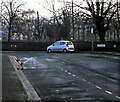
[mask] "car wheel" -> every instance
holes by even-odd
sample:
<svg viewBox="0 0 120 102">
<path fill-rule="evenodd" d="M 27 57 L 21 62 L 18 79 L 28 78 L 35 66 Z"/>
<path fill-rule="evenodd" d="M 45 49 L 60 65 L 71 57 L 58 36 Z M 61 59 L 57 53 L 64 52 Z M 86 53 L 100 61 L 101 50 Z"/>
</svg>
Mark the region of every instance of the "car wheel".
<svg viewBox="0 0 120 102">
<path fill-rule="evenodd" d="M 65 53 L 68 51 L 65 49 L 62 51 Z"/>
<path fill-rule="evenodd" d="M 50 49 L 49 48 L 47 52 L 50 53 L 53 51 Z"/>
</svg>

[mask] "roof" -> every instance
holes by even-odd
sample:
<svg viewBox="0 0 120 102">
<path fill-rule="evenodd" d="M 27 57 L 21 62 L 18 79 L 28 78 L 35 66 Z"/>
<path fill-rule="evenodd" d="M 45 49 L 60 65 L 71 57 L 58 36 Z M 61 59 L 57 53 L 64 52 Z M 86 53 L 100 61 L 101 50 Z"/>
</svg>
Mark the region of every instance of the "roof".
<svg viewBox="0 0 120 102">
<path fill-rule="evenodd" d="M 59 40 L 61 41 L 68 42 L 70 40 Z"/>
</svg>

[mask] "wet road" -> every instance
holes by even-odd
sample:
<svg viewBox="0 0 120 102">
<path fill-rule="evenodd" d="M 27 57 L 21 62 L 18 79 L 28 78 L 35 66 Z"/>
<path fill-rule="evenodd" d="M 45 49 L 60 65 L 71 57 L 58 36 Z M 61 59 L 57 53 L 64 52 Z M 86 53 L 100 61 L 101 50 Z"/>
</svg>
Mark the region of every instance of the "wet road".
<svg viewBox="0 0 120 102">
<path fill-rule="evenodd" d="M 38 94 L 42 99 L 44 101 L 50 100 L 54 100 L 62 102 L 64 101 L 67 102 L 68 100 L 72 100 L 76 101 L 81 100 L 120 100 L 119 83 L 118 79 L 120 78 L 119 75 L 119 66 L 120 58 L 116 56 L 99 54 L 83 53 L 56 53 L 36 52 L 27 52 L 29 53 L 23 52 L 15 52 L 13 53 L 6 53 L 4 54 L 14 55 L 20 60 L 27 69 L 23 70 L 23 71 L 28 79 L 35 89 Z"/>
</svg>

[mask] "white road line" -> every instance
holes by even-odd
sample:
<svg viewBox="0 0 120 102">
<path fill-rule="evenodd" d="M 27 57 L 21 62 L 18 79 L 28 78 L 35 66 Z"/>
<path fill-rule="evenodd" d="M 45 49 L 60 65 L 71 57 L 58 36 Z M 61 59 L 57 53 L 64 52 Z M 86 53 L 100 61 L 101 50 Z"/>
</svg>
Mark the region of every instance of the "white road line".
<svg viewBox="0 0 120 102">
<path fill-rule="evenodd" d="M 88 82 L 88 84 L 91 84 L 91 82 Z"/>
<path fill-rule="evenodd" d="M 74 98 L 71 97 L 70 99 L 72 100 Z"/>
<path fill-rule="evenodd" d="M 119 99 L 120 99 L 120 97 L 118 96 L 114 96 Z"/>
<path fill-rule="evenodd" d="M 71 74 L 75 77 L 77 75 Z"/>
<path fill-rule="evenodd" d="M 69 71 L 68 74 L 71 74 Z"/>
<path fill-rule="evenodd" d="M 73 74 L 71 75 L 75 77 L 76 75 L 69 72 L 68 71 L 61 68 L 60 69 L 65 71 L 66 73 L 71 74 Z M 112 94 L 112 92 L 105 90 L 106 93 L 111 94 Z M 82 79 L 85 83 L 87 80 L 79 78 L 78 76 L 77 79 L 78 77 L 81 81 Z M 96 88 L 101 90 L 102 88 L 98 86 L 96 86 Z M 93 85 L 95 85 L 90 82 L 88 82 L 88 84 Z M 119 99 L 120 99 L 120 97 L 118 96 L 114 96 Z M 95 74 L 98 75 L 100 74 Z M 73 83 L 72 82 L 72 84 L 73 84 Z"/>
<path fill-rule="evenodd" d="M 97 73 L 96 75 L 101 75 Z"/>
<path fill-rule="evenodd" d="M 56 90 L 57 94 L 59 91 L 60 90 Z"/>
<path fill-rule="evenodd" d="M 64 70 L 62 68 L 59 69 Z"/>
<path fill-rule="evenodd" d="M 105 92 L 109 94 L 112 94 L 112 92 L 106 90 Z"/>
<path fill-rule="evenodd" d="M 83 79 L 81 80 L 85 81 L 87 80 Z"/>
<path fill-rule="evenodd" d="M 96 88 L 101 89 L 103 89 L 101 87 L 97 86 L 96 87 Z"/>
<path fill-rule="evenodd" d="M 67 73 L 67 70 L 64 71 Z"/>
</svg>

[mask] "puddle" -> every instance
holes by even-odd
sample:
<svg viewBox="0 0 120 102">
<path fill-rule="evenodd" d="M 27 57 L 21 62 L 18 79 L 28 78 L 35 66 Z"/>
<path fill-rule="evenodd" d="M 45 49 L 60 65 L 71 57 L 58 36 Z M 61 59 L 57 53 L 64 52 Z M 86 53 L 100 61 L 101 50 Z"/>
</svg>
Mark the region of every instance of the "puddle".
<svg viewBox="0 0 120 102">
<path fill-rule="evenodd" d="M 46 65 L 39 62 L 38 62 L 36 57 L 32 57 L 28 58 L 23 58 L 19 60 L 23 63 L 23 65 L 29 69 L 43 68 L 44 68 L 48 67 Z"/>
</svg>

